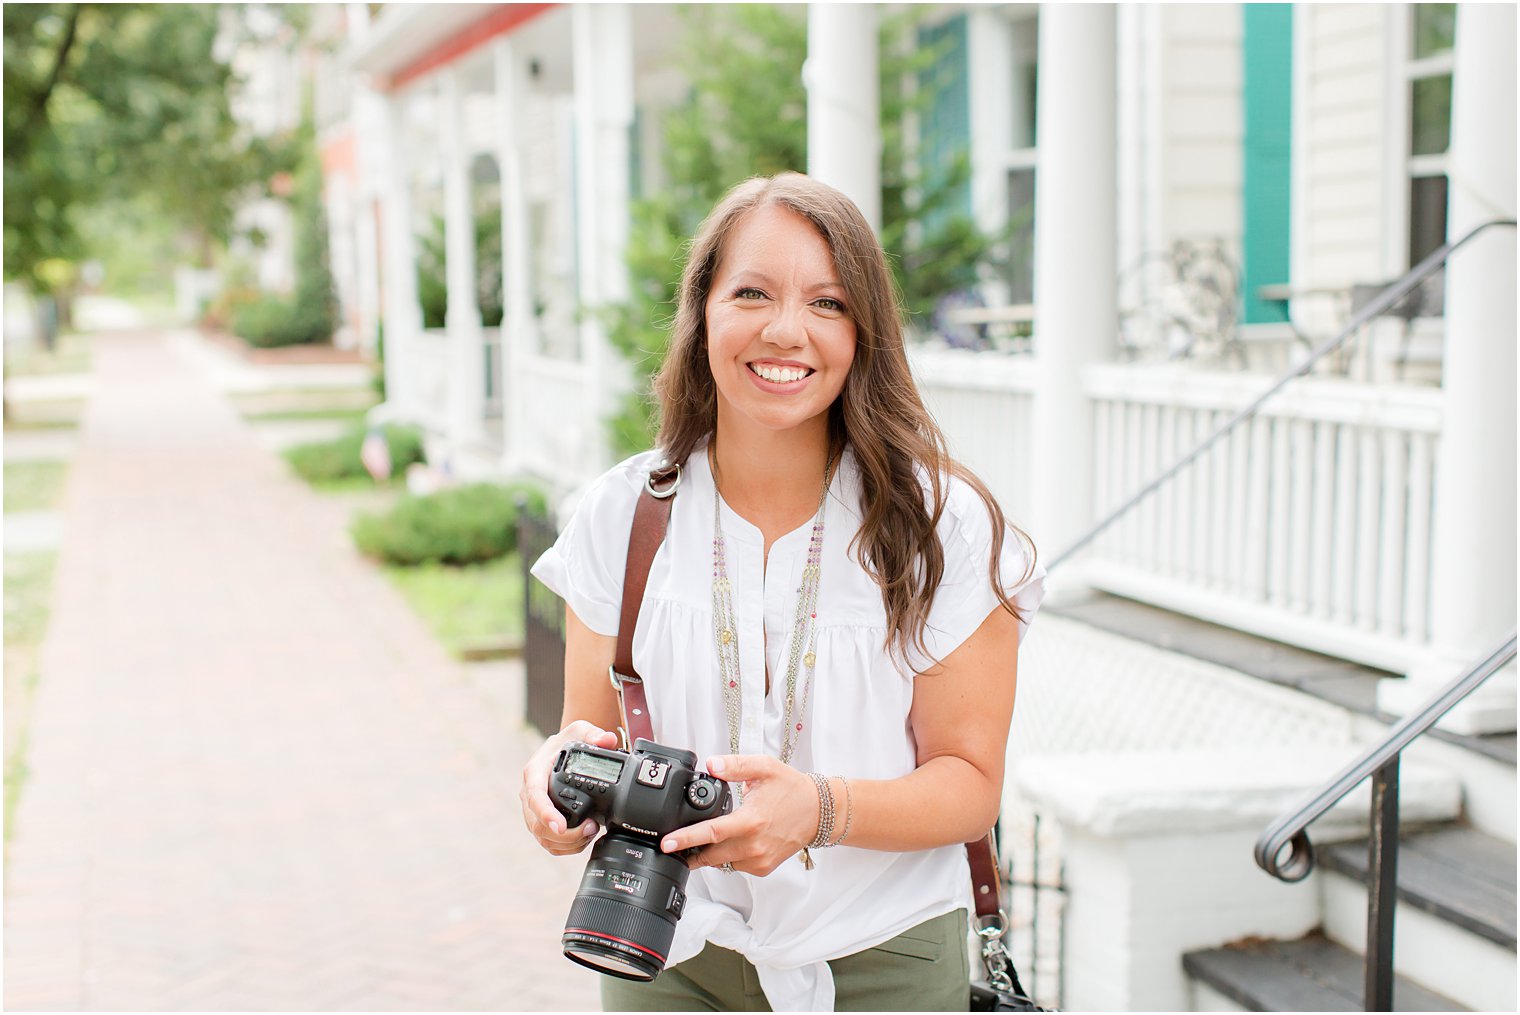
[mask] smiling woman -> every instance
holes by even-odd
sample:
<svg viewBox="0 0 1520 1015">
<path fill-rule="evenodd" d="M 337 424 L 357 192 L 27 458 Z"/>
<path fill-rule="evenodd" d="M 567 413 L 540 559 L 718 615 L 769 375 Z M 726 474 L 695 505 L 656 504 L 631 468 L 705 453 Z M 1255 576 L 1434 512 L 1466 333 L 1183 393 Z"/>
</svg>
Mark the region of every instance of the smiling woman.
<svg viewBox="0 0 1520 1015">
<path fill-rule="evenodd" d="M 908 371 L 899 309 L 883 251 L 859 210 L 841 192 L 802 175 L 784 174 L 734 187 L 709 216 L 692 242 L 669 352 L 656 384 L 663 414 L 659 446 L 612 469 L 586 492 L 564 531 L 532 572 L 567 601 L 564 727 L 525 766 L 521 799 L 529 831 L 553 854 L 579 853 L 598 830 L 589 822 L 571 830 L 547 797 L 549 775 L 560 747 L 571 740 L 613 747 L 619 706 L 607 679 L 620 621 L 623 571 L 634 507 L 650 473 L 663 459 L 684 466 L 666 536 L 651 564 L 632 643 L 657 741 L 704 757 L 707 770 L 741 788 L 739 808 L 669 833 L 659 847 L 690 856 L 689 896 L 659 980 L 643 984 L 603 981 L 608 1010 L 966 1008 L 968 989 L 965 930 L 971 898 L 964 842 L 983 836 L 997 815 L 1020 639 L 1044 592 L 1030 540 L 1009 524 L 983 484 L 950 457 Z"/>
</svg>

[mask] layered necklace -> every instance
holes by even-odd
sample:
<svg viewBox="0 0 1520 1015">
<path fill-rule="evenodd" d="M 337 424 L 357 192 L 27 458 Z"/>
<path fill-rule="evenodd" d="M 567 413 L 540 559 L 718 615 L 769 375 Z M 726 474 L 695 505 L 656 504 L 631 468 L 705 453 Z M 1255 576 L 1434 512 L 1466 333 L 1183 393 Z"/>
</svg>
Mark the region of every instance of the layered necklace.
<svg viewBox="0 0 1520 1015">
<path fill-rule="evenodd" d="M 831 451 L 826 463 L 823 488 L 812 530 L 802 577 L 796 593 L 796 611 L 791 634 L 785 680 L 782 747 L 778 758 L 784 765 L 790 762 L 804 726 L 801 716 L 808 711 L 816 661 L 816 616 L 824 527 L 825 506 L 834 457 Z M 739 734 L 742 710 L 742 691 L 737 623 L 732 598 L 732 583 L 726 566 L 726 550 L 721 521 L 721 496 L 718 489 L 716 462 L 711 442 L 708 447 L 709 466 L 714 478 L 714 528 L 712 593 L 715 643 L 732 754 L 739 753 Z M 797 689 L 799 671 L 803 673 L 801 707 L 797 707 Z"/>
</svg>

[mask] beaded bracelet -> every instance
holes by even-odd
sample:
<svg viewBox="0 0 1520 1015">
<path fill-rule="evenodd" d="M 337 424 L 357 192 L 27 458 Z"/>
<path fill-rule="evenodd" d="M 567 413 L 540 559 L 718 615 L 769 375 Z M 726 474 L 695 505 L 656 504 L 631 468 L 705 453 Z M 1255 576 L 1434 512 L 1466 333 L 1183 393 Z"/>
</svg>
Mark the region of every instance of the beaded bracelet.
<svg viewBox="0 0 1520 1015">
<path fill-rule="evenodd" d="M 835 810 L 833 795 L 826 776 L 815 773 L 808 773 L 814 783 L 819 795 L 820 818 L 817 833 L 812 841 L 808 845 L 809 849 L 826 848 L 829 844 L 834 832 Z"/>
</svg>

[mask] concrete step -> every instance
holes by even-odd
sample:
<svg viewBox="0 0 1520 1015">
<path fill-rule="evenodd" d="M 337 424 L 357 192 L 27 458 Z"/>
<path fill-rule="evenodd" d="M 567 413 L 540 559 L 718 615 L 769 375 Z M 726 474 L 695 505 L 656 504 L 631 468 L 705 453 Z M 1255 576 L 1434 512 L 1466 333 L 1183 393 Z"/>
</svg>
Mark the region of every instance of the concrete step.
<svg viewBox="0 0 1520 1015">
<path fill-rule="evenodd" d="M 1394 674 L 1269 640 L 1114 595 L 1094 591 L 1082 598 L 1046 607 L 1046 611 L 1140 642 L 1218 665 L 1342 709 L 1353 723 L 1358 743 L 1376 743 L 1399 717 L 1377 711 L 1377 683 Z M 1434 728 L 1411 745 L 1405 756 L 1452 772 L 1462 784 L 1465 818 L 1475 829 L 1513 844 L 1516 840 L 1516 736 L 1512 733 L 1469 737 Z"/>
<path fill-rule="evenodd" d="M 1363 1011 L 1365 967 L 1361 956 L 1318 933 L 1293 941 L 1251 939 L 1210 950 L 1185 954 L 1182 965 L 1191 980 L 1193 1011 Z M 1395 978 L 1394 1011 L 1459 1011 L 1468 1010 L 1455 1001 L 1399 976 Z"/>
<path fill-rule="evenodd" d="M 1461 826 L 1406 831 L 1401 835 L 1397 859 L 1397 887 L 1399 900 L 1457 925 L 1510 950 L 1516 950 L 1516 851 L 1514 845 Z M 1333 844 L 1320 852 L 1319 861 L 1323 869 L 1337 872 L 1365 884 L 1368 880 L 1368 841 Z"/>
<path fill-rule="evenodd" d="M 1398 905 L 1395 911 L 1394 970 L 1471 1008 L 1482 1010 L 1515 1010 L 1517 998 L 1515 846 L 1460 826 L 1444 826 L 1433 829 L 1411 830 L 1402 836 L 1398 859 Z M 1326 937 L 1360 954 L 1365 948 L 1367 920 L 1366 841 L 1330 845 L 1320 851 L 1322 913 Z"/>
</svg>

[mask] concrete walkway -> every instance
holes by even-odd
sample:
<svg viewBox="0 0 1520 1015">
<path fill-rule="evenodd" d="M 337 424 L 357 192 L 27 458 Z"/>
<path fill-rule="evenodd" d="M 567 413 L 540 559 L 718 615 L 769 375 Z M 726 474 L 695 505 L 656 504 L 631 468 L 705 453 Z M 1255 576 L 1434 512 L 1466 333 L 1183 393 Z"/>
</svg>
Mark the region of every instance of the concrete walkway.
<svg viewBox="0 0 1520 1015">
<path fill-rule="evenodd" d="M 557 940 L 583 861 L 550 859 L 521 828 L 516 795 L 520 766 L 538 738 L 469 681 L 394 592 L 348 545 L 345 510 L 308 492 L 257 444 L 180 340 L 138 334 L 100 337 L 95 346 L 95 382 L 64 502 L 64 529 L 23 790 L 6 871 L 4 1006 L 24 1010 L 580 1010 L 597 1008 L 595 976 L 561 957 Z"/>
</svg>

